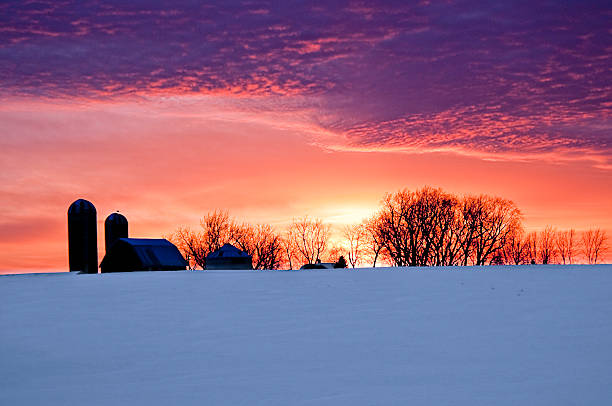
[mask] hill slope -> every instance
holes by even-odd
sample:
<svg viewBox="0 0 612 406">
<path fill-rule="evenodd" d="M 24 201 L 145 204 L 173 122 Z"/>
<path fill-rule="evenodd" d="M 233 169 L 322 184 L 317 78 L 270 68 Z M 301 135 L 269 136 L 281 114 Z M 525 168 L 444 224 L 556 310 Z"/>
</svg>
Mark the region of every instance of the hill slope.
<svg viewBox="0 0 612 406">
<path fill-rule="evenodd" d="M 586 266 L 489 267 L 458 270 L 387 270 L 272 272 L 242 271 L 142 273 L 87 275 L 65 274 L 0 276 L 0 404 L 91 405 L 221 405 L 385 405 L 396 404 L 427 405 L 602 405 L 612 400 L 612 265 Z"/>
</svg>

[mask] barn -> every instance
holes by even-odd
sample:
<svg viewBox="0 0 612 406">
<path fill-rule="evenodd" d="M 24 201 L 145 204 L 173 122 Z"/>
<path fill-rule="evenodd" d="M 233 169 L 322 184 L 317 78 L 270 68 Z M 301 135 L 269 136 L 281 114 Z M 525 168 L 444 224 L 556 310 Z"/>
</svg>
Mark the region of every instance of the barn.
<svg viewBox="0 0 612 406">
<path fill-rule="evenodd" d="M 244 252 L 230 244 L 226 244 L 206 256 L 206 269 L 210 270 L 221 269 L 225 270 L 238 269 L 252 269 L 252 256 Z"/>
<path fill-rule="evenodd" d="M 108 250 L 100 265 L 101 273 L 116 272 L 143 271 L 159 271 L 186 270 L 187 263 L 175 245 L 164 239 L 148 239 L 126 238 L 118 238 Z"/>
</svg>

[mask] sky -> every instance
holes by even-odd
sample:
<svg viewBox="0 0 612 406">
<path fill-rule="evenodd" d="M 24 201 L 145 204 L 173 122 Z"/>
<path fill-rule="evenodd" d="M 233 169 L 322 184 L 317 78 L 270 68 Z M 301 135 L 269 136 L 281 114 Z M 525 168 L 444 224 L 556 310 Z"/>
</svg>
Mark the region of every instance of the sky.
<svg viewBox="0 0 612 406">
<path fill-rule="evenodd" d="M 373 214 L 385 193 L 431 185 L 460 195 L 485 193 L 512 199 L 522 211 L 528 231 L 546 227 L 612 230 L 612 8 L 607 1 L 277 1 L 52 1 L 2 1 L 0 10 L 0 272 L 38 270 L 67 270 L 67 208 L 75 199 L 86 198 L 98 208 L 98 237 L 103 237 L 103 219 L 117 209 L 130 220 L 130 236 L 158 238 L 182 226 L 196 226 L 204 213 L 224 208 L 239 220 L 283 227 L 297 216 L 319 217 L 338 228 Z"/>
</svg>

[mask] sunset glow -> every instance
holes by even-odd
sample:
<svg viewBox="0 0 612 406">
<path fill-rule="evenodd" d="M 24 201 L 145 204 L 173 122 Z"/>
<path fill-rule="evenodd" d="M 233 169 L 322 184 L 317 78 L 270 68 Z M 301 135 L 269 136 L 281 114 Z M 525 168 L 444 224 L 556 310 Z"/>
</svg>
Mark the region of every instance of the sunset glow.
<svg viewBox="0 0 612 406">
<path fill-rule="evenodd" d="M 103 256 L 103 221 L 108 214 L 118 210 L 130 221 L 130 236 L 159 238 L 182 226 L 197 226 L 202 214 L 222 208 L 241 221 L 270 224 L 281 229 L 297 216 L 319 217 L 337 229 L 373 214 L 385 193 L 431 185 L 460 195 L 485 193 L 512 199 L 521 210 L 528 231 L 550 226 L 581 230 L 596 226 L 612 232 L 612 86 L 610 26 L 611 10 L 608 2 L 527 2 L 423 1 L 413 6 L 398 2 L 292 2 L 225 1 L 207 5 L 188 1 L 104 2 L 11 1 L 0 4 L 0 263 L 0 272 L 67 270 L 66 211 L 74 200 L 85 197 L 98 209 L 98 249 Z"/>
</svg>

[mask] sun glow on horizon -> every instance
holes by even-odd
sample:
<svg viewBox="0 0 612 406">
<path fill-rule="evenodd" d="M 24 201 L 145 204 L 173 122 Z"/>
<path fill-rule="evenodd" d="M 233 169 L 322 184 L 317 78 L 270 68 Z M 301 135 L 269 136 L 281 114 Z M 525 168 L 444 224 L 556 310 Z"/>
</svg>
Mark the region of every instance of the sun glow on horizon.
<svg viewBox="0 0 612 406">
<path fill-rule="evenodd" d="M 92 201 L 98 209 L 98 221 L 117 209 L 128 215 L 131 235 L 149 237 L 165 236 L 180 226 L 198 227 L 199 218 L 215 209 L 226 210 L 239 221 L 285 228 L 295 217 L 321 218 L 337 230 L 375 214 L 385 193 L 431 186 L 456 194 L 488 194 L 513 200 L 522 211 L 525 229 L 597 227 L 612 231 L 612 127 L 608 8 L 604 3 L 486 3 L 374 2 L 366 8 L 352 4 L 299 2 L 289 7 L 280 3 L 265 4 L 174 2 L 171 11 L 161 2 L 103 4 L 97 0 L 81 4 L 71 0 L 55 4 L 12 2 L 0 5 L 3 15 L 0 97 L 0 270 L 66 268 L 66 208 L 79 196 Z"/>
</svg>

